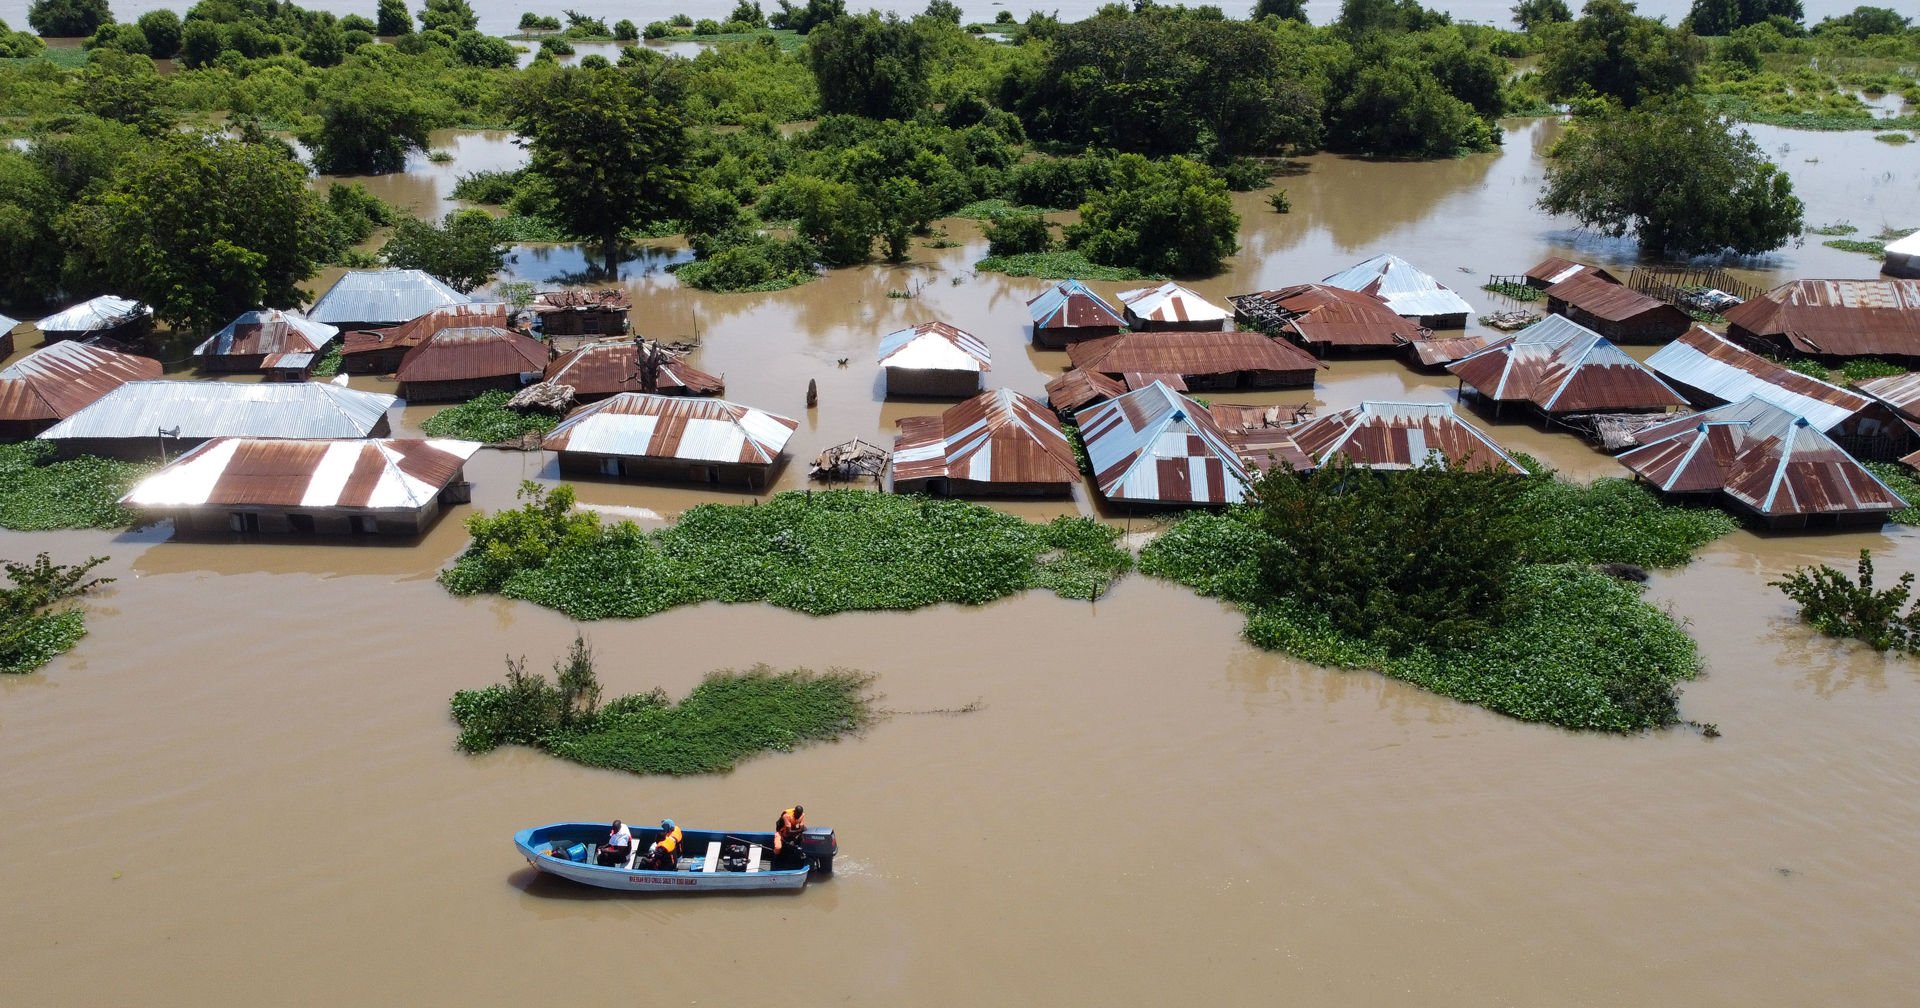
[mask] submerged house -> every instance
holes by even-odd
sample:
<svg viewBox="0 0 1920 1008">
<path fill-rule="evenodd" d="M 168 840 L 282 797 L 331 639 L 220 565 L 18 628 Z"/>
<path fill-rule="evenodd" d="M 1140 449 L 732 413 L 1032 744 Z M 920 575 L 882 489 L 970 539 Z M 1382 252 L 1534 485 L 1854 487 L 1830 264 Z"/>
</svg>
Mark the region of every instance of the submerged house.
<svg viewBox="0 0 1920 1008">
<path fill-rule="evenodd" d="M 347 272 L 319 297 L 305 315 L 309 319 L 349 331 L 388 327 L 414 319 L 437 308 L 469 303 L 471 299 L 429 274 L 412 268 Z"/>
<path fill-rule="evenodd" d="M 428 529 L 446 506 L 467 501 L 471 493 L 462 467 L 481 446 L 473 441 L 402 439 L 292 439 L 216 438 L 192 449 L 136 485 L 120 503 L 152 519 L 171 519 L 179 532 L 212 532 L 418 535 Z"/>
<path fill-rule="evenodd" d="M 1079 427 L 1097 489 L 1110 501 L 1160 505 L 1216 505 L 1242 501 L 1252 476 L 1229 436 L 1206 408 L 1158 381 L 1081 412 Z"/>
<path fill-rule="evenodd" d="M 1592 276 L 1609 283 L 1620 284 L 1620 280 L 1607 270 L 1559 257 L 1549 257 L 1527 271 L 1524 277 L 1527 286 L 1543 290 L 1578 276 Z"/>
<path fill-rule="evenodd" d="M 943 322 L 931 321 L 888 334 L 881 341 L 877 357 L 885 373 L 885 391 L 888 396 L 967 397 L 980 391 L 983 373 L 991 369 L 991 354 L 985 344 L 972 334 Z"/>
<path fill-rule="evenodd" d="M 1806 419 L 1752 396 L 1738 402 L 1649 427 L 1636 434 L 1641 446 L 1618 456 L 1620 462 L 1653 487 L 1677 497 L 1713 497 L 1768 528 L 1796 528 L 1816 524 L 1878 527 L 1890 513 L 1905 507 L 1907 503 Z"/>
<path fill-rule="evenodd" d="M 1391 311 L 1431 329 L 1463 329 L 1472 308 L 1463 298 L 1398 256 L 1382 254 L 1326 278 L 1322 282 L 1331 286 L 1371 295 L 1381 301 Z"/>
<path fill-rule="evenodd" d="M 1428 336 L 1412 341 L 1407 345 L 1410 360 L 1423 370 L 1432 371 L 1442 370 L 1450 363 L 1465 358 L 1507 338 L 1504 333 L 1493 332 L 1447 337 Z"/>
<path fill-rule="evenodd" d="M 1044 348 L 1060 349 L 1076 342 L 1116 334 L 1126 327 L 1126 321 L 1120 312 L 1077 279 L 1068 279 L 1059 282 L 1027 303 L 1033 326 L 1033 343 Z"/>
<path fill-rule="evenodd" d="M 72 341 L 45 344 L 0 371 L 0 440 L 20 440 L 33 437 L 128 382 L 159 379 L 163 371 L 160 361 Z"/>
<path fill-rule="evenodd" d="M 1910 373 L 1877 378 L 1854 383 L 1854 388 L 1863 394 L 1888 406 L 1909 423 L 1920 425 L 1920 373 Z"/>
<path fill-rule="evenodd" d="M 1806 419 L 1850 453 L 1860 458 L 1890 460 L 1909 453 L 1915 445 L 1914 432 L 1893 406 L 1872 397 L 1823 382 L 1748 351 L 1698 325 L 1652 355 L 1645 363 L 1697 406 L 1716 406 L 1755 397 Z M 1903 382 L 1910 376 L 1900 376 L 1878 382 Z"/>
<path fill-rule="evenodd" d="M 15 331 L 20 325 L 19 320 L 0 314 L 0 360 L 10 356 L 16 351 Z"/>
<path fill-rule="evenodd" d="M 1441 403 L 1403 403 L 1366 401 L 1352 408 L 1314 418 L 1291 428 L 1292 439 L 1320 465 L 1328 465 L 1338 456 L 1353 466 L 1376 469 L 1403 470 L 1419 467 L 1431 457 L 1445 468 L 1494 470 L 1523 475 L 1527 470 L 1486 434 L 1457 416 L 1450 405 Z"/>
<path fill-rule="evenodd" d="M 1616 342 L 1660 343 L 1675 339 L 1693 325 L 1692 318 L 1679 308 L 1592 273 L 1581 273 L 1547 288 L 1548 311 L 1564 316 L 1587 327 Z"/>
<path fill-rule="evenodd" d="M 1808 357 L 1836 364 L 1850 357 L 1879 357 L 1912 368 L 1920 367 L 1920 280 L 1796 280 L 1726 310 L 1729 338 L 1750 350 L 1775 356 Z"/>
<path fill-rule="evenodd" d="M 1071 416 L 1080 409 L 1116 398 L 1127 391 L 1126 385 L 1097 371 L 1073 369 L 1048 382 L 1045 388 L 1049 405 L 1062 416 Z"/>
<path fill-rule="evenodd" d="M 390 328 L 350 331 L 343 337 L 341 371 L 350 374 L 384 374 L 394 372 L 409 351 L 442 329 L 478 326 L 510 327 L 512 313 L 510 307 L 502 302 L 474 302 L 437 308 Z"/>
<path fill-rule="evenodd" d="M 723 400 L 630 393 L 622 393 L 574 411 L 543 440 L 543 448 L 558 453 L 561 471 L 708 484 L 737 484 L 757 489 L 768 486 L 798 421 Z"/>
<path fill-rule="evenodd" d="M 1322 356 L 1331 351 L 1346 352 L 1395 351 L 1402 345 L 1429 335 L 1430 331 L 1393 312 L 1372 296 L 1323 284 L 1301 284 L 1279 289 L 1230 297 L 1239 318 L 1249 326 L 1269 334 L 1283 336 Z"/>
<path fill-rule="evenodd" d="M 1123 303 L 1126 322 L 1135 331 L 1215 331 L 1223 329 L 1230 312 L 1207 301 L 1191 290 L 1174 282 L 1169 281 L 1156 287 L 1136 289 L 1120 292 L 1117 298 Z"/>
<path fill-rule="evenodd" d="M 114 295 L 100 295 L 42 319 L 37 323 L 46 343 L 103 337 L 129 345 L 137 343 L 151 330 L 153 312 L 151 308 L 137 301 Z"/>
<path fill-rule="evenodd" d="M 1325 365 L 1303 349 L 1257 332 L 1237 331 L 1172 332 L 1157 331 L 1127 333 L 1069 346 L 1068 355 L 1074 369 L 1095 371 L 1124 381 L 1134 389 L 1158 380 L 1190 389 L 1305 387 L 1313 385 L 1316 371 Z"/>
<path fill-rule="evenodd" d="M 38 436 L 55 444 L 61 456 L 88 454 L 131 459 L 153 458 L 195 446 L 216 437 L 305 438 L 364 438 L 384 436 L 389 432 L 388 410 L 398 401 L 395 396 L 355 390 L 326 383 L 250 383 L 157 380 L 126 382 Z"/>
<path fill-rule="evenodd" d="M 291 372 L 299 376 L 293 380 L 303 380 L 310 373 L 321 352 L 339 333 L 338 327 L 308 320 L 297 313 L 273 309 L 262 309 L 243 313 L 192 351 L 203 370 L 210 372 L 272 372 L 271 377 L 282 377 Z"/>
<path fill-rule="evenodd" d="M 1081 478 L 1077 460 L 1060 421 L 1041 402 L 1006 388 L 983 392 L 937 415 L 901 418 L 892 458 L 893 489 L 897 493 L 926 493 L 942 496 L 1016 495 L 1021 496 L 1068 496 Z"/>
<path fill-rule="evenodd" d="M 1882 274 L 1888 277 L 1909 279 L 1920 278 L 1920 230 L 1887 244 L 1881 268 Z"/>
<path fill-rule="evenodd" d="M 1492 407 L 1496 415 L 1505 403 L 1521 404 L 1547 417 L 1604 412 L 1661 412 L 1686 406 L 1686 400 L 1651 371 L 1600 335 L 1561 316 L 1551 316 L 1472 355 L 1446 365 L 1460 380 L 1461 388 Z"/>
<path fill-rule="evenodd" d="M 544 369 L 544 381 L 573 387 L 576 402 L 588 403 L 624 392 L 652 392 L 663 395 L 710 396 L 724 394 L 723 379 L 694 368 L 675 357 L 661 363 L 655 375 L 652 389 L 646 389 L 636 343 L 630 339 L 585 344 L 550 361 Z"/>
<path fill-rule="evenodd" d="M 623 335 L 628 331 L 631 300 L 626 290 L 619 288 L 598 289 L 567 289 L 537 293 L 529 307 L 538 320 L 541 333 L 546 336 L 574 336 Z"/>
<path fill-rule="evenodd" d="M 472 326 L 442 329 L 406 353 L 395 373 L 402 396 L 410 402 L 460 400 L 497 390 L 513 390 L 540 378 L 549 358 L 545 345 L 518 332 L 492 326 Z"/>
</svg>

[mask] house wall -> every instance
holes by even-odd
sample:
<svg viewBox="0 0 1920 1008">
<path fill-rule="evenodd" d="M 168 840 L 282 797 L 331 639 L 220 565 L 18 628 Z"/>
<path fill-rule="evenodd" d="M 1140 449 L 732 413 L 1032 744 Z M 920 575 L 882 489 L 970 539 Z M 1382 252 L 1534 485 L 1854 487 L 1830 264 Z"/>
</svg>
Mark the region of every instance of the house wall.
<svg viewBox="0 0 1920 1008">
<path fill-rule="evenodd" d="M 0 440 L 9 441 L 20 441 L 33 438 L 59 421 L 52 419 L 42 419 L 38 420 L 0 420 Z"/>
<path fill-rule="evenodd" d="M 914 396 L 960 398 L 971 397 L 980 391 L 982 379 L 981 372 L 968 370 L 911 369 L 886 367 L 886 395 L 891 396 Z"/>
<path fill-rule="evenodd" d="M 440 402 L 466 400 L 494 390 L 516 391 L 523 386 L 519 374 L 444 381 L 425 381 L 400 383 L 399 395 L 410 403 L 419 402 Z"/>
<path fill-rule="evenodd" d="M 234 533 L 284 535 L 298 534 L 415 536 L 431 526 L 441 512 L 440 502 L 436 499 L 413 511 L 368 511 L 333 508 L 221 507 L 212 506 L 171 509 L 140 509 L 151 517 L 172 519 L 178 532 L 214 535 Z"/>
<path fill-rule="evenodd" d="M 740 486 L 758 490 L 771 484 L 774 465 L 757 465 L 727 464 L 562 451 L 557 453 L 560 469 L 564 472 L 661 482 Z"/>
<path fill-rule="evenodd" d="M 349 374 L 389 374 L 396 370 L 409 347 L 384 347 L 378 350 L 355 353 L 343 353 L 340 370 Z"/>
<path fill-rule="evenodd" d="M 4 332 L 0 332 L 0 358 L 8 357 L 16 352 L 16 340 L 13 330 L 10 329 Z"/>
<path fill-rule="evenodd" d="M 1616 343 L 1666 343 L 1678 338 L 1691 326 L 1693 320 L 1677 308 L 1667 305 L 1651 308 L 1626 320 L 1616 321 L 1602 319 L 1569 302 L 1549 297 L 1549 312 L 1561 315 L 1594 331 Z"/>
<path fill-rule="evenodd" d="M 151 330 L 152 326 L 150 318 L 143 316 L 128 321 L 116 327 L 84 331 L 43 331 L 44 343 L 49 343 L 87 338 L 96 336 L 111 338 L 129 346 L 138 345 Z"/>
<path fill-rule="evenodd" d="M 1895 278 L 1920 278 L 1920 254 L 1903 255 L 1899 253 L 1889 253 L 1883 261 L 1881 271 L 1884 276 Z"/>
<path fill-rule="evenodd" d="M 1411 318 L 1420 325 L 1430 329 L 1465 329 L 1468 313 L 1461 312 L 1449 314 L 1416 316 Z"/>
<path fill-rule="evenodd" d="M 1038 346 L 1050 349 L 1063 349 L 1073 344 L 1090 340 L 1118 334 L 1123 330 L 1118 326 L 1105 326 L 1101 327 L 1080 327 L 1034 328 L 1032 342 Z"/>
<path fill-rule="evenodd" d="M 1183 321 L 1161 322 L 1141 318 L 1129 308 L 1124 310 L 1124 316 L 1128 322 L 1130 329 L 1134 331 L 1224 331 L 1226 321 L 1224 318 L 1210 322 L 1197 322 Z"/>
<path fill-rule="evenodd" d="M 893 481 L 893 492 L 897 494 L 925 494 L 929 496 L 962 498 L 983 497 L 1071 497 L 1073 484 L 1062 482 L 1021 483 L 976 481 L 943 477 Z"/>
<path fill-rule="evenodd" d="M 626 324 L 627 318 L 626 312 L 615 310 L 582 311 L 564 310 L 539 314 L 541 332 L 548 336 L 611 335 L 624 334 L 627 330 Z"/>
<path fill-rule="evenodd" d="M 230 355 L 219 355 L 209 354 L 201 357 L 200 366 L 202 371 L 210 373 L 236 373 L 261 371 L 264 360 L 264 354 Z"/>
<path fill-rule="evenodd" d="M 1892 409 L 1876 402 L 1825 432 L 1842 448 L 1857 458 L 1879 461 L 1895 460 L 1912 452 L 1916 447 L 1916 438 L 1912 430 L 1899 420 Z"/>
</svg>

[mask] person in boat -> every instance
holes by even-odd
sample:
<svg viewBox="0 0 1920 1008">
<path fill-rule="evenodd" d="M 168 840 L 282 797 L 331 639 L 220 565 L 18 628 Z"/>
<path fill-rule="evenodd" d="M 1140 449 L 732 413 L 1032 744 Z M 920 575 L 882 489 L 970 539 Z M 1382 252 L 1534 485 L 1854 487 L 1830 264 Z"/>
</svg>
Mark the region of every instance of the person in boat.
<svg viewBox="0 0 1920 1008">
<path fill-rule="evenodd" d="M 803 805 L 797 804 L 780 813 L 775 825 L 772 849 L 775 865 L 787 866 L 804 859 L 804 853 L 799 844 L 806 829 Z"/>
<path fill-rule="evenodd" d="M 675 871 L 684 839 L 682 832 L 671 819 L 663 819 L 660 826 L 661 835 L 649 849 L 645 866 L 651 870 Z"/>
<path fill-rule="evenodd" d="M 630 830 L 621 820 L 616 819 L 612 823 L 606 844 L 601 848 L 597 862 L 602 866 L 624 867 L 633 855 L 633 841 Z"/>
</svg>

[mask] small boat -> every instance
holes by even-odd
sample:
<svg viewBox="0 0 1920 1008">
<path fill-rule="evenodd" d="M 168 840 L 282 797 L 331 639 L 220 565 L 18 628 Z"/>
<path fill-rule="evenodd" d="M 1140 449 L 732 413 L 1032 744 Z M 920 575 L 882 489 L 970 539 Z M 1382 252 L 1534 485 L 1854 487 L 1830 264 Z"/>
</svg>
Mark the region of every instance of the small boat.
<svg viewBox="0 0 1920 1008">
<path fill-rule="evenodd" d="M 601 866 L 598 854 L 613 825 L 607 822 L 561 822 L 518 831 L 513 838 L 518 851 L 538 870 L 590 886 L 632 892 L 676 892 L 743 891 L 804 888 L 812 874 L 830 875 L 838 842 L 832 829 L 810 827 L 780 866 L 773 864 L 772 832 L 682 829 L 684 854 L 673 871 L 653 870 L 625 865 Z M 661 829 L 632 827 L 634 862 L 642 858 L 647 847 L 661 835 Z"/>
</svg>

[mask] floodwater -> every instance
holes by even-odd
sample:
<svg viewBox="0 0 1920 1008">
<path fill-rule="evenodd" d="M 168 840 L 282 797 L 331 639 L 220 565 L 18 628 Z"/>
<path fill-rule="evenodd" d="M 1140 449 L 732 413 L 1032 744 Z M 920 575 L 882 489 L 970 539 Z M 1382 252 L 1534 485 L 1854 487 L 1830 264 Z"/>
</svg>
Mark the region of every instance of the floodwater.
<svg viewBox="0 0 1920 1008">
<path fill-rule="evenodd" d="M 1598 738 L 1519 723 L 1372 675 L 1316 669 L 1245 646 L 1233 611 L 1136 575 L 1094 605 L 1034 593 L 981 608 L 809 617 L 761 606 L 707 606 L 587 627 L 609 695 L 662 687 L 678 696 L 711 669 L 755 664 L 869 669 L 891 715 L 855 739 L 752 760 L 726 776 L 659 781 L 584 769 L 516 748 L 471 758 L 454 751 L 449 694 L 497 679 L 508 654 L 545 666 L 577 630 L 560 614 L 497 598 L 453 599 L 431 577 L 462 547 L 461 508 L 418 543 L 390 546 L 264 541 L 172 542 L 167 532 L 3 534 L 5 555 L 107 556 L 117 582 L 90 602 L 89 637 L 42 673 L 0 681 L 0 1003 L 26 1005 L 651 1003 L 1052 1004 L 1807 1005 L 1904 1003 L 1920 977 L 1920 884 L 1911 868 L 1920 841 L 1920 665 L 1812 636 L 1768 581 L 1797 565 L 1878 550 L 1884 577 L 1920 565 L 1915 533 L 1728 537 L 1650 588 L 1697 635 L 1710 668 L 1682 697 L 1682 715 L 1720 730 Z M 991 382 L 1035 394 L 1066 358 L 1026 347 L 1023 301 L 1045 284 L 970 272 L 984 245 L 972 223 L 953 221 L 941 249 L 916 244 L 911 264 L 839 271 L 792 292 L 723 296 L 692 292 L 638 261 L 626 278 L 643 334 L 702 341 L 693 363 L 726 377 L 731 398 L 803 418 L 781 486 L 800 487 L 812 452 L 852 436 L 884 442 L 896 418 L 939 406 L 881 401 L 872 354 L 882 333 L 932 317 L 975 331 L 995 351 Z M 1631 246 L 1582 236 L 1530 209 L 1552 123 L 1523 122 L 1495 154 L 1431 164 L 1380 164 L 1317 156 L 1285 183 L 1299 209 L 1283 217 L 1244 193 L 1242 254 L 1198 289 L 1212 298 L 1324 275 L 1381 250 L 1400 252 L 1492 309 L 1478 282 L 1560 252 L 1623 265 Z M 514 828 L 576 816 L 756 827 L 796 800 L 841 833 L 839 874 L 798 894 L 702 899 L 608 897 L 535 877 L 508 843 Z M 1920 222 L 1907 152 L 1855 135 L 1755 131 L 1794 175 L 1812 222 Z M 1314 390 L 1243 398 L 1340 408 L 1364 397 L 1445 399 L 1454 385 L 1386 361 L 1337 361 Z M 649 523 L 734 494 L 586 481 L 583 501 Z M 469 467 L 479 509 L 509 505 L 518 480 L 556 476 L 542 455 L 484 451 Z M 1811 244 L 1750 264 L 1752 279 L 1873 275 L 1873 261 Z M 1582 478 L 1620 469 L 1571 437 L 1505 422 L 1494 435 Z M 453 162 L 387 181 L 438 201 L 452 174 L 509 160 L 504 138 L 462 137 Z M 518 275 L 585 267 L 526 252 Z M 1083 501 L 1014 507 L 1033 516 L 1092 506 Z M 406 408 L 396 428 L 413 431 L 431 408 Z"/>
</svg>

